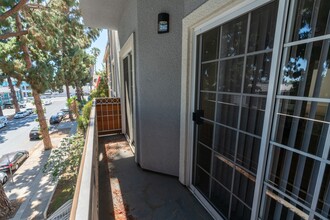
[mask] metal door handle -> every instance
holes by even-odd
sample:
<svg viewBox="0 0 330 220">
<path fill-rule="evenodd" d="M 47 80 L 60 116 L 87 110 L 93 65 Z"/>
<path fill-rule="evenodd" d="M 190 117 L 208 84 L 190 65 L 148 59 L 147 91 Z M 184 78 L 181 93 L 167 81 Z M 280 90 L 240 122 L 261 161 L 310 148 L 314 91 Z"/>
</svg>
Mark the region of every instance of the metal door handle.
<svg viewBox="0 0 330 220">
<path fill-rule="evenodd" d="M 195 110 L 197 111 L 193 112 L 193 121 L 195 121 L 195 123 L 199 125 L 203 124 L 204 120 L 200 117 L 204 117 L 204 110 Z"/>
</svg>

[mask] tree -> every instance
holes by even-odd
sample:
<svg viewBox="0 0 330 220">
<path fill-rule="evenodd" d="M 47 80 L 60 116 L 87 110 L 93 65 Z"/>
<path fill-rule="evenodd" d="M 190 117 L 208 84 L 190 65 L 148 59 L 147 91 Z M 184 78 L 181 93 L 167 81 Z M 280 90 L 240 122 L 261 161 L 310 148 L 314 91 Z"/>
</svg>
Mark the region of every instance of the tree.
<svg viewBox="0 0 330 220">
<path fill-rule="evenodd" d="M 1 183 L 0 186 L 0 219 L 5 218 L 8 214 L 9 213 L 12 211 L 12 206 L 10 201 L 6 195 L 4 191 L 4 189 Z"/>
<path fill-rule="evenodd" d="M 109 97 L 109 90 L 107 78 L 107 74 L 104 70 L 98 73 L 98 74 L 100 77 L 100 81 L 97 87 L 91 94 L 91 98 L 104 97 Z"/>
<path fill-rule="evenodd" d="M 99 31 L 95 29 L 85 28 L 82 22 L 77 0 L 54 0 L 50 1 L 38 0 L 7 0 L 0 3 L 0 68 L 3 73 L 16 79 L 20 82 L 24 80 L 30 84 L 32 89 L 32 94 L 36 108 L 44 146 L 46 150 L 51 149 L 52 145 L 39 93 L 40 94 L 49 89 L 58 88 L 63 82 L 55 82 L 57 76 L 65 73 L 68 77 L 70 73 L 64 64 L 69 63 L 71 54 L 69 53 L 72 48 L 86 49 L 98 35 Z M 0 194 L 0 203 L 5 204 L 5 197 Z M 70 80 L 70 85 L 74 82 Z M 6 209 L 1 209 L 4 213 Z M 67 62 L 63 62 L 66 58 Z"/>
<path fill-rule="evenodd" d="M 28 1 L 8 0 L 5 4 L 5 9 L 9 9 L 0 15 L 0 20 L 4 26 L 0 31 L 0 39 L 5 39 L 5 43 L 8 51 L 6 58 L 13 60 L 20 61 L 24 60 L 25 65 L 21 66 L 23 68 L 17 69 L 15 65 L 7 66 L 7 70 L 3 70 L 6 74 L 13 73 L 19 75 L 18 80 L 23 80 L 29 83 L 31 86 L 43 138 L 45 149 L 50 149 L 52 146 L 39 94 L 54 87 L 59 87 L 59 83 L 54 83 L 55 77 L 66 69 L 61 66 L 62 58 L 70 59 L 70 54 L 66 54 L 66 50 L 59 50 L 59 48 L 75 47 L 86 48 L 90 46 L 92 40 L 98 36 L 98 30 L 90 29 L 84 27 L 78 7 L 78 2 L 74 0 L 58 0 L 43 2 L 36 4 L 28 4 Z M 15 41 L 8 46 L 7 42 Z"/>
<path fill-rule="evenodd" d="M 8 86 L 10 90 L 12 101 L 15 109 L 15 113 L 19 112 L 20 110 L 20 108 L 18 102 L 16 93 L 12 80 L 10 76 L 7 77 Z"/>
</svg>

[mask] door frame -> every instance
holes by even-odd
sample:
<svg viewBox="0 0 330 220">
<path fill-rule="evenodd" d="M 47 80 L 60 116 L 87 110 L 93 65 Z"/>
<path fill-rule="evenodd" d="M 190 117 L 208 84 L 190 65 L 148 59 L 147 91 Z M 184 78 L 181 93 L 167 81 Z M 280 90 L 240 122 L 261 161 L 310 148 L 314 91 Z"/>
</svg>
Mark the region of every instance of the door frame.
<svg viewBox="0 0 330 220">
<path fill-rule="evenodd" d="M 121 84 L 121 101 L 122 123 L 122 129 L 124 134 L 126 134 L 128 128 L 126 126 L 126 109 L 125 94 L 124 76 L 124 72 L 123 63 L 125 58 L 126 58 L 130 53 L 132 57 L 131 61 L 132 73 L 131 71 L 132 81 L 132 124 L 131 139 L 133 138 L 134 143 L 132 143 L 132 140 L 128 139 L 128 141 L 135 155 L 135 160 L 137 163 L 137 156 L 138 154 L 136 146 L 137 145 L 136 136 L 136 88 L 135 65 L 135 49 L 134 44 L 135 40 L 135 36 L 134 32 L 133 32 L 120 50 L 119 55 L 120 68 Z M 127 139 L 127 135 L 125 135 L 126 137 Z"/>
<path fill-rule="evenodd" d="M 185 18 L 183 20 L 182 47 L 182 66 L 181 99 L 180 144 L 180 166 L 179 179 L 182 184 L 187 185 L 192 192 L 213 217 L 217 219 L 223 219 L 218 213 L 192 184 L 193 156 L 195 124 L 192 119 L 192 114 L 195 110 L 196 100 L 196 79 L 197 75 L 196 66 L 196 60 L 197 56 L 196 51 L 197 37 L 198 35 L 237 17 L 245 13 L 249 12 L 272 1 L 270 0 L 227 1 L 217 1 L 209 0 Z M 258 198 L 262 191 L 263 172 L 265 164 L 265 159 L 261 163 L 260 158 L 267 154 L 267 149 L 260 150 L 256 187 L 260 187 L 255 194 L 254 198 Z M 272 71 L 276 71 L 280 60 L 277 56 L 272 56 Z M 267 98 L 267 104 L 275 99 L 269 98 L 274 96 L 277 87 L 273 85 L 274 91 L 269 91 Z M 281 33 L 277 33 L 278 37 L 274 44 L 281 40 Z M 251 219 L 256 218 L 259 214 L 255 212 L 251 215 Z M 270 118 L 272 112 L 269 107 L 267 114 Z M 269 136 L 262 137 L 262 141 L 265 143 Z M 255 201 L 251 210 L 257 210 Z M 275 74 L 273 74 L 273 81 L 275 84 Z M 282 7 L 284 1 L 280 1 Z M 282 18 L 276 18 L 280 21 Z M 281 48 L 277 48 L 276 50 L 281 50 Z M 280 51 L 275 52 L 280 54 Z M 275 26 L 278 28 L 279 24 Z M 267 123 L 269 127 L 270 122 Z"/>
</svg>

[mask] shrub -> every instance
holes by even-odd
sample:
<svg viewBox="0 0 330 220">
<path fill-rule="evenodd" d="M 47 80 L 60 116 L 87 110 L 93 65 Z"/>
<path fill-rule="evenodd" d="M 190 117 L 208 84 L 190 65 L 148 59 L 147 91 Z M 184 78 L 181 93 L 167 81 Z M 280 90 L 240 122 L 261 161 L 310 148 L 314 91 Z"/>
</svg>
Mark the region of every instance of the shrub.
<svg viewBox="0 0 330 220">
<path fill-rule="evenodd" d="M 85 134 L 86 131 L 88 126 L 89 122 L 90 113 L 92 108 L 92 101 L 90 101 L 86 103 L 82 109 L 82 114 L 78 119 L 78 128 Z"/>
<path fill-rule="evenodd" d="M 53 149 L 44 167 L 43 171 L 52 174 L 53 180 L 57 180 L 64 171 L 66 171 L 71 174 L 77 176 L 82 155 L 84 146 L 84 137 L 80 134 L 76 134 L 76 135 L 64 138 L 61 143 L 60 147 Z"/>
</svg>

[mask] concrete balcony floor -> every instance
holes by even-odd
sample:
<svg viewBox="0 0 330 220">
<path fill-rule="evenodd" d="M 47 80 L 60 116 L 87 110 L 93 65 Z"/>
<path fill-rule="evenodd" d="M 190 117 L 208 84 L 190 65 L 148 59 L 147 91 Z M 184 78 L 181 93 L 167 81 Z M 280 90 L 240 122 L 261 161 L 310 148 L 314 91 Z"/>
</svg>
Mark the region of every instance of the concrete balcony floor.
<svg viewBox="0 0 330 220">
<path fill-rule="evenodd" d="M 124 136 L 120 135 L 99 138 L 99 198 L 99 219 L 114 219 L 118 220 L 131 219 L 144 219 L 142 220 L 155 219 L 159 220 L 166 219 L 190 220 L 199 219 L 213 219 L 184 185 L 180 184 L 177 177 L 159 174 L 141 169 L 134 161 L 134 156 Z"/>
</svg>

